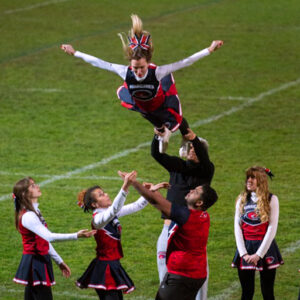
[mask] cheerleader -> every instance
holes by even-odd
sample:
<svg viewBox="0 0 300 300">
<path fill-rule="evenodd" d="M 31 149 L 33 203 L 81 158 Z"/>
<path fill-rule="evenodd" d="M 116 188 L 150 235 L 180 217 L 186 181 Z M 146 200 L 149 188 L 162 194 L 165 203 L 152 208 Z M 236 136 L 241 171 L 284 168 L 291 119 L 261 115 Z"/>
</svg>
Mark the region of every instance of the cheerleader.
<svg viewBox="0 0 300 300">
<path fill-rule="evenodd" d="M 75 50 L 71 45 L 65 44 L 61 45 L 61 49 L 70 55 L 80 58 L 94 66 L 103 69 L 113 72 L 120 76 L 125 82 L 117 91 L 117 95 L 121 101 L 121 105 L 130 110 L 136 111 L 149 121 L 160 131 L 164 134 L 160 141 L 160 153 L 165 152 L 171 132 L 177 131 L 178 127 L 183 135 L 187 134 L 188 122 L 183 118 L 181 107 L 172 73 L 190 65 L 213 52 L 223 45 L 223 41 L 213 41 L 209 47 L 198 52 L 189 57 L 174 63 L 162 66 L 157 66 L 151 63 L 152 55 L 154 50 L 150 33 L 143 30 L 143 25 L 141 19 L 136 15 L 131 15 L 132 27 L 129 33 L 127 44 L 121 34 L 119 34 L 122 42 L 124 52 L 131 65 L 127 66 L 111 63 Z"/>
<path fill-rule="evenodd" d="M 100 300 L 118 300 L 123 299 L 122 291 L 127 294 L 131 292 L 135 289 L 133 282 L 120 264 L 120 260 L 123 256 L 121 241 L 121 227 L 118 218 L 138 211 L 144 208 L 148 202 L 142 197 L 133 203 L 123 206 L 127 196 L 129 187 L 132 181 L 136 176 L 136 172 L 134 171 L 125 175 L 123 185 L 118 194 L 112 203 L 108 194 L 104 192 L 100 186 L 93 186 L 79 193 L 78 198 L 78 203 L 84 210 L 84 212 L 93 211 L 92 228 L 98 230 L 94 237 L 97 243 L 96 252 L 96 257 L 90 264 L 82 276 L 77 280 L 76 285 L 81 288 L 95 288 Z"/>
<path fill-rule="evenodd" d="M 234 227 L 237 250 L 231 267 L 238 267 L 238 274 L 242 289 L 242 300 L 251 300 L 254 294 L 255 276 L 255 270 L 260 271 L 260 276 L 261 288 L 263 299 L 274 299 L 274 286 L 276 270 L 283 262 L 281 255 L 274 238 L 276 234 L 279 214 L 279 204 L 277 196 L 269 193 L 267 174 L 271 178 L 274 176 L 270 170 L 262 167 L 253 166 L 246 171 L 246 178 L 245 189 L 239 196 L 236 203 L 235 218 Z"/>
<path fill-rule="evenodd" d="M 23 255 L 17 272 L 13 280 L 17 283 L 25 285 L 25 289 L 24 300 L 52 300 L 52 295 L 51 286 L 55 284 L 52 266 L 51 257 L 62 271 L 63 276 L 68 277 L 71 275 L 71 270 L 54 249 L 50 242 L 68 240 L 76 240 L 82 237 L 89 237 L 95 233 L 95 231 L 80 230 L 76 233 L 68 234 L 53 233 L 47 229 L 47 225 L 38 208 L 38 199 L 42 195 L 39 187 L 32 178 L 26 177 L 16 183 L 13 189 L 13 197 L 15 205 L 15 226 L 22 236 L 23 246 Z"/>
</svg>

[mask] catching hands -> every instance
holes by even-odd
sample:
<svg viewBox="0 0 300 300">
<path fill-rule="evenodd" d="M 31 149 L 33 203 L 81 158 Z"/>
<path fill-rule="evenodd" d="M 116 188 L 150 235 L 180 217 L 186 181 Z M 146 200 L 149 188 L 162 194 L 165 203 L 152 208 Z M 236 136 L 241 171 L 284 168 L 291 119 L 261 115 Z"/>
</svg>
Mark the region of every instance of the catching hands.
<svg viewBox="0 0 300 300">
<path fill-rule="evenodd" d="M 66 44 L 62 44 L 60 47 L 64 52 L 70 55 L 74 55 L 75 51 L 72 45 Z"/>
<path fill-rule="evenodd" d="M 122 178 L 124 182 L 122 188 L 125 192 L 128 192 L 128 189 L 130 185 L 132 185 L 133 182 L 136 181 L 137 173 L 136 171 L 133 171 L 129 173 L 120 171 L 118 171 L 118 175 Z"/>
<path fill-rule="evenodd" d="M 215 40 L 217 41 L 213 41 L 209 47 L 208 49 L 210 53 L 214 52 L 215 51 L 221 47 L 224 43 L 222 40 Z"/>
<path fill-rule="evenodd" d="M 154 192 L 158 191 L 158 190 L 163 188 L 168 189 L 171 187 L 169 183 L 167 182 L 163 182 L 153 185 L 155 184 L 151 183 L 144 182 L 143 185 L 145 187 L 151 191 Z"/>
<path fill-rule="evenodd" d="M 71 274 L 71 271 L 67 264 L 66 264 L 63 262 L 59 264 L 59 267 L 62 272 L 62 275 L 67 278 L 69 278 Z"/>
<path fill-rule="evenodd" d="M 80 238 L 87 238 L 92 236 L 95 235 L 96 231 L 97 230 L 93 230 L 89 231 L 88 229 L 83 229 L 85 230 L 81 230 L 77 232 L 77 237 Z"/>
<path fill-rule="evenodd" d="M 188 131 L 189 132 L 185 135 L 184 136 L 185 139 L 189 141 L 191 141 L 195 139 L 197 135 L 189 128 L 187 129 Z"/>
</svg>

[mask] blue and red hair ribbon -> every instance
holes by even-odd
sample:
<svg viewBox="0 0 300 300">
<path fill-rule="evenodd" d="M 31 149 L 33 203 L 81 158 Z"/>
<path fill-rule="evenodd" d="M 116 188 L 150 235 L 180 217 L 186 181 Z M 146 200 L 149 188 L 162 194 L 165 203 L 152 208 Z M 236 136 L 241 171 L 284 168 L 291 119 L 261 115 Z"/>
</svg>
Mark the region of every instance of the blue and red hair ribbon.
<svg viewBox="0 0 300 300">
<path fill-rule="evenodd" d="M 143 49 L 144 50 L 149 50 L 150 46 L 148 43 L 149 41 L 150 35 L 146 36 L 143 33 L 142 36 L 141 35 L 140 40 L 135 34 L 133 38 L 128 37 L 130 49 L 134 50 L 139 47 Z"/>
<path fill-rule="evenodd" d="M 271 181 L 272 179 L 275 175 L 272 173 L 270 169 L 266 168 L 265 169 L 266 174 L 270 177 Z"/>
</svg>

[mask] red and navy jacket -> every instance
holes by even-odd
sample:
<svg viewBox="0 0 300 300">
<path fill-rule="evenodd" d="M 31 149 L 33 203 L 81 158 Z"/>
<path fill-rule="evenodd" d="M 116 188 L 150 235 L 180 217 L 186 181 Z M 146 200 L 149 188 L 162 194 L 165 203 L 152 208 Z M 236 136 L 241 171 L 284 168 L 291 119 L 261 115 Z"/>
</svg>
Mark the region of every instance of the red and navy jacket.
<svg viewBox="0 0 300 300">
<path fill-rule="evenodd" d="M 242 225 L 242 229 L 243 235 L 246 240 L 263 240 L 264 237 L 268 228 L 269 222 L 267 221 L 262 223 L 259 217 L 256 212 L 257 203 L 252 200 L 251 198 L 251 194 L 247 194 L 247 201 L 244 207 L 244 212 L 241 217 Z M 271 200 L 272 194 L 270 194 L 269 197 L 269 201 Z"/>
<path fill-rule="evenodd" d="M 101 260 L 118 260 L 123 257 L 123 253 L 121 243 L 121 226 L 117 217 L 116 217 L 102 228 L 97 230 L 96 234 L 94 235 L 97 245 L 96 249 L 97 257 Z M 95 229 L 93 225 L 92 223 L 92 228 Z"/>
<path fill-rule="evenodd" d="M 167 252 L 166 256 L 168 272 L 179 275 L 191 278 L 198 279 L 207 277 L 207 257 L 206 248 L 208 239 L 210 222 L 209 214 L 205 211 L 192 210 L 182 206 L 172 203 L 171 214 L 172 223 L 169 228 L 169 234 Z"/>
<path fill-rule="evenodd" d="M 22 210 L 19 216 L 19 232 L 20 232 L 22 236 L 23 248 L 23 254 L 43 255 L 47 255 L 49 250 L 49 242 L 37 235 L 33 232 L 29 230 L 22 225 L 22 216 L 27 212 L 24 208 L 24 210 Z M 40 217 L 42 224 L 46 227 L 48 226 L 47 225 L 44 219 Z"/>
</svg>

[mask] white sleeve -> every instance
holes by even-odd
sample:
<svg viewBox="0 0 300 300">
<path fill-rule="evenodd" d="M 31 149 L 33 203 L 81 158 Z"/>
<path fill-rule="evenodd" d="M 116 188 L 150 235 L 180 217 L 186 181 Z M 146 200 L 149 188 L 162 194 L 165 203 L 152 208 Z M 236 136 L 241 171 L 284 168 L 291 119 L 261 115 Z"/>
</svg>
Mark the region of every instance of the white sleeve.
<svg viewBox="0 0 300 300">
<path fill-rule="evenodd" d="M 55 262 L 58 265 L 63 262 L 63 260 L 55 250 L 51 243 L 49 243 L 49 249 L 48 253 Z"/>
<path fill-rule="evenodd" d="M 24 227 L 38 235 L 45 240 L 49 242 L 68 240 L 78 240 L 77 233 L 68 234 L 54 233 L 53 233 L 47 228 L 43 225 L 38 217 L 34 212 L 30 211 L 27 211 L 22 217 L 22 224 Z"/>
<path fill-rule="evenodd" d="M 245 245 L 245 244 L 241 227 L 241 223 L 239 206 L 240 206 L 241 199 L 240 197 L 237 201 L 235 210 L 234 227 L 235 238 L 237 247 L 240 257 L 241 257 L 248 253 L 247 252 Z"/>
<path fill-rule="evenodd" d="M 157 67 L 156 70 L 156 76 L 157 80 L 160 80 L 167 75 L 178 70 L 191 65 L 195 62 L 204 57 L 209 55 L 210 53 L 208 49 L 206 48 L 184 59 L 174 63 Z"/>
<path fill-rule="evenodd" d="M 277 230 L 279 214 L 279 203 L 277 195 L 273 195 L 270 201 L 270 212 L 269 223 L 267 231 L 263 239 L 263 241 L 256 253 L 259 257 L 263 258 L 268 250 L 271 244 L 275 237 Z"/>
<path fill-rule="evenodd" d="M 123 217 L 123 216 L 131 214 L 143 209 L 143 208 L 147 206 L 148 202 L 144 197 L 140 197 L 137 201 L 134 202 L 124 206 L 122 208 L 120 211 L 117 216 L 119 217 Z"/>
<path fill-rule="evenodd" d="M 128 66 L 118 64 L 114 64 L 100 59 L 96 57 L 83 53 L 79 51 L 76 51 L 74 55 L 74 56 L 82 59 L 86 62 L 96 67 L 113 72 L 120 76 L 123 80 L 125 80 L 128 67 Z"/>
<path fill-rule="evenodd" d="M 112 205 L 104 211 L 103 212 L 99 212 L 94 216 L 93 220 L 93 224 L 96 229 L 99 229 L 103 227 L 113 219 L 121 209 L 123 206 L 126 199 L 128 193 L 126 193 L 122 188 L 114 200 Z"/>
</svg>

